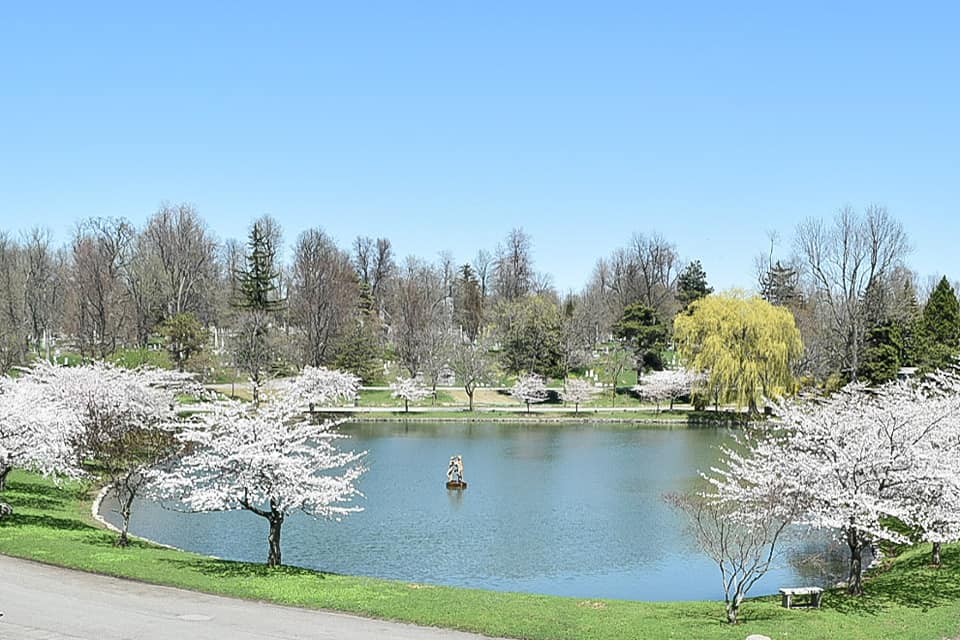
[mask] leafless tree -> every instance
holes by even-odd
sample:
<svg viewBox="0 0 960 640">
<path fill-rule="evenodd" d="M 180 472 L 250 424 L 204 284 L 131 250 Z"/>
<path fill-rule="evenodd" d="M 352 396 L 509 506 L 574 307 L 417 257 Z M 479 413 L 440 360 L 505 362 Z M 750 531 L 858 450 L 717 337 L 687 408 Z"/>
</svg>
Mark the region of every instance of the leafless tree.
<svg viewBox="0 0 960 640">
<path fill-rule="evenodd" d="M 508 301 L 513 301 L 528 295 L 533 289 L 535 277 L 532 256 L 532 241 L 529 235 L 519 228 L 511 230 L 504 242 L 498 245 L 494 265 L 497 292 L 500 297 Z"/>
<path fill-rule="evenodd" d="M 378 313 L 382 314 L 384 305 L 389 293 L 389 288 L 396 269 L 391 243 L 387 238 L 381 238 L 357 237 L 354 243 L 354 265 L 362 286 L 367 288 L 375 303 Z"/>
<path fill-rule="evenodd" d="M 441 279 L 436 269 L 418 259 L 409 257 L 396 279 L 391 315 L 392 336 L 400 361 L 413 377 L 422 372 L 425 366 L 443 342 L 437 335 L 441 332 L 446 311 Z"/>
<path fill-rule="evenodd" d="M 659 234 L 646 235 L 634 233 L 629 246 L 615 250 L 609 258 L 599 260 L 595 268 L 590 288 L 599 293 L 606 302 L 607 312 L 614 320 L 620 316 L 626 306 L 638 302 L 655 309 L 661 318 L 672 318 L 679 307 L 676 297 L 677 280 L 683 266 L 675 247 Z"/>
<path fill-rule="evenodd" d="M 16 241 L 4 232 L 0 232 L 0 373 L 4 372 L 14 365 L 23 361 L 28 349 L 28 329 L 24 303 L 24 281 L 22 264 L 23 258 L 21 249 Z"/>
<path fill-rule="evenodd" d="M 490 352 L 490 346 L 484 338 L 480 337 L 475 342 L 455 341 L 450 356 L 450 365 L 460 385 L 462 385 L 468 397 L 470 411 L 474 410 L 474 396 L 477 386 L 493 383 L 495 378 L 495 359 Z"/>
<path fill-rule="evenodd" d="M 309 229 L 300 235 L 295 246 L 290 298 L 291 321 L 298 326 L 303 335 L 302 363 L 318 367 L 327 363 L 332 355 L 333 348 L 343 334 L 351 325 L 358 296 L 358 280 L 348 254 L 340 249 L 324 232 L 318 229 Z"/>
<path fill-rule="evenodd" d="M 478 282 L 480 290 L 481 302 L 484 306 L 490 291 L 491 279 L 493 274 L 494 266 L 494 258 L 488 251 L 481 249 L 477 253 L 473 261 L 472 266 Z"/>
<path fill-rule="evenodd" d="M 242 310 L 232 338 L 232 352 L 235 366 L 248 375 L 251 385 L 252 399 L 255 404 L 259 404 L 261 397 L 261 389 L 270 372 L 270 368 L 276 358 L 277 350 L 275 342 L 269 332 L 271 322 L 270 313 L 262 310 Z"/>
<path fill-rule="evenodd" d="M 25 279 L 24 295 L 27 318 L 31 336 L 31 340 L 38 356 L 45 349 L 48 358 L 51 339 L 58 329 L 61 321 L 65 302 L 64 297 L 64 286 L 66 263 L 64 252 L 53 248 L 50 230 L 35 228 L 23 236 Z"/>
<path fill-rule="evenodd" d="M 870 205 L 861 216 L 849 206 L 841 209 L 830 225 L 820 219 L 809 219 L 798 226 L 796 233 L 796 247 L 804 268 L 802 277 L 824 313 L 821 318 L 830 335 L 830 360 L 834 367 L 855 381 L 872 316 L 877 314 L 875 304 L 883 304 L 879 297 L 893 272 L 899 267 L 910 249 L 907 236 L 900 223 L 891 217 L 885 207 Z"/>
<path fill-rule="evenodd" d="M 784 515 L 783 501 L 772 495 L 769 504 L 759 505 L 749 519 L 738 516 L 737 510 L 727 503 L 694 494 L 674 494 L 666 496 L 668 502 L 687 517 L 688 529 L 701 550 L 717 564 L 720 569 L 725 597 L 726 616 L 729 623 L 736 624 L 741 604 L 749 591 L 773 566 L 778 557 L 778 545 L 786 536 L 791 520 Z"/>
<path fill-rule="evenodd" d="M 77 339 L 82 353 L 104 358 L 116 350 L 128 328 L 125 323 L 129 320 L 126 305 L 126 289 L 121 277 L 135 236 L 134 228 L 126 220 L 107 218 L 91 218 L 81 223 L 75 231 L 72 244 L 72 287 L 76 291 L 74 315 Z"/>
<path fill-rule="evenodd" d="M 203 321 L 211 321 L 214 305 L 211 298 L 216 278 L 217 244 L 211 235 L 205 223 L 193 207 L 186 203 L 174 205 L 165 202 L 148 221 L 143 236 L 143 249 L 155 257 L 161 271 L 159 279 L 165 317 L 172 317 L 183 312 L 190 312 Z"/>
</svg>

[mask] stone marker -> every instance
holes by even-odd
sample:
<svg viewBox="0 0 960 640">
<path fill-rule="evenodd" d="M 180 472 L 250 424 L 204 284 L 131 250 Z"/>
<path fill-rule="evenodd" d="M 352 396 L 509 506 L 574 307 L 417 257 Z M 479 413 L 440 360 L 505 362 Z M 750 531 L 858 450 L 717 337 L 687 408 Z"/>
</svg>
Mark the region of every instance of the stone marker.
<svg viewBox="0 0 960 640">
<path fill-rule="evenodd" d="M 746 640 L 773 640 L 769 637 L 764 635 L 756 634 L 750 634 L 752 635 L 747 636 Z"/>
</svg>

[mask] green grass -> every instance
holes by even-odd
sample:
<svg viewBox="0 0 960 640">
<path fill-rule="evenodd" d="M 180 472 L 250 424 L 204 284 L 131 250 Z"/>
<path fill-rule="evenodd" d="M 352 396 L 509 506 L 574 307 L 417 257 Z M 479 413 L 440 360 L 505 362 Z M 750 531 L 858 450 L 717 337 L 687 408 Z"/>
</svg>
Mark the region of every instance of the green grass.
<svg viewBox="0 0 960 640">
<path fill-rule="evenodd" d="M 940 640 L 960 635 L 960 545 L 944 549 L 945 569 L 935 570 L 927 567 L 928 546 L 909 551 L 867 582 L 868 597 L 856 600 L 837 592 L 826 593 L 822 610 L 783 610 L 775 597 L 752 600 L 742 606 L 742 623 L 733 628 L 722 622 L 722 604 L 713 602 L 651 603 L 597 599 L 591 600 L 473 590 L 320 573 L 292 567 L 271 570 L 261 565 L 220 560 L 137 542 L 125 550 L 113 547 L 114 534 L 99 528 L 90 516 L 90 489 L 72 483 L 59 488 L 39 477 L 14 471 L 3 498 L 14 506 L 16 514 L 0 521 L 0 553 L 93 572 L 226 595 L 466 630 L 497 636 L 537 639 L 665 639 L 740 640 L 754 632 L 776 639 L 809 640 Z"/>
<path fill-rule="evenodd" d="M 360 392 L 360 406 L 404 407 L 404 403 L 402 399 L 392 397 L 390 390 L 377 390 L 365 389 Z M 427 407 L 435 405 L 450 405 L 455 403 L 454 399 L 448 392 L 438 389 L 435 403 L 431 396 L 421 401 L 409 403 L 411 407 Z"/>
</svg>

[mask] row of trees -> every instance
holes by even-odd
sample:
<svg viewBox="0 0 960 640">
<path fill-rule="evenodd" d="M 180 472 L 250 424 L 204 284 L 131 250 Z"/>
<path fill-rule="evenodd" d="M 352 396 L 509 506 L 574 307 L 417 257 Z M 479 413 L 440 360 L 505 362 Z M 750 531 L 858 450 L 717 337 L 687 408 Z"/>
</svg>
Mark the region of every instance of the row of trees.
<svg viewBox="0 0 960 640">
<path fill-rule="evenodd" d="M 881 542 L 908 544 L 924 541 L 932 543 L 931 564 L 941 565 L 941 544 L 960 540 L 960 474 L 956 462 L 960 453 L 960 376 L 939 372 L 920 380 L 897 380 L 874 387 L 856 382 L 831 395 L 777 402 L 773 410 L 776 418 L 748 428 L 733 446 L 723 448 L 721 462 L 706 477 L 711 488 L 698 496 L 672 496 L 671 501 L 689 515 L 693 533 L 703 548 L 720 566 L 725 589 L 728 620 L 736 623 L 738 608 L 752 585 L 773 565 L 778 544 L 799 526 L 833 531 L 849 550 L 848 592 L 862 596 L 863 552 Z"/>
<path fill-rule="evenodd" d="M 343 436 L 332 429 L 337 423 L 322 419 L 314 409 L 356 394 L 358 379 L 349 374 L 309 367 L 300 375 L 286 381 L 272 401 L 259 406 L 225 400 L 209 400 L 192 406 L 188 416 L 181 412 L 177 397 L 187 392 L 203 398 L 204 392 L 189 376 L 150 368 L 131 370 L 100 363 L 75 367 L 61 367 L 40 362 L 15 379 L 0 376 L 0 491 L 11 469 L 25 468 L 60 477 L 100 476 L 117 502 L 122 522 L 117 545 L 128 545 L 128 529 L 135 498 L 149 494 L 192 511 L 247 510 L 269 521 L 268 565 L 281 564 L 281 534 L 284 518 L 297 509 L 317 517 L 337 518 L 360 509 L 350 502 L 358 493 L 354 482 L 363 472 L 363 452 L 341 451 L 335 444 Z M 13 512 L 7 504 L 0 513 Z"/>
<path fill-rule="evenodd" d="M 217 241 L 195 209 L 182 204 L 162 206 L 140 229 L 121 219 L 90 219 L 78 224 L 67 246 L 55 247 L 48 232 L 36 230 L 17 238 L 0 233 L 0 367 L 29 361 L 29 352 L 48 356 L 53 338 L 86 356 L 104 358 L 124 347 L 163 342 L 177 368 L 206 372 L 219 363 L 234 365 L 259 386 L 267 375 L 312 366 L 336 366 L 370 383 L 384 377 L 384 361 L 396 362 L 406 377 L 419 377 L 433 387 L 472 355 L 461 347 L 481 343 L 507 374 L 531 373 L 561 379 L 582 368 L 636 369 L 639 374 L 664 368 L 663 355 L 673 345 L 692 369 L 712 372 L 697 402 L 735 402 L 754 408 L 762 395 L 790 389 L 796 376 L 815 381 L 890 380 L 903 366 L 933 370 L 960 354 L 960 318 L 953 289 L 945 277 L 925 300 L 915 276 L 904 264 L 910 244 L 901 224 L 880 207 L 841 210 L 832 221 L 809 219 L 796 228 L 791 252 L 783 258 L 772 249 L 757 261 L 757 292 L 774 308 L 789 311 L 800 335 L 798 341 L 782 313 L 751 305 L 752 327 L 766 326 L 766 344 L 753 346 L 778 356 L 745 376 L 737 373 L 751 353 L 710 355 L 711 345 L 728 344 L 737 330 L 724 300 L 748 295 L 714 296 L 700 261 L 683 261 L 674 245 L 659 235 L 634 235 L 626 246 L 599 260 L 583 291 L 560 295 L 534 266 L 532 237 L 513 229 L 493 251 L 480 250 L 472 260 L 458 261 L 446 251 L 432 261 L 414 257 L 398 259 L 388 238 L 359 237 L 348 247 L 340 247 L 318 227 L 299 234 L 288 253 L 279 224 L 267 215 L 254 222 L 245 241 Z M 689 317 L 724 319 L 711 343 Z"/>
</svg>

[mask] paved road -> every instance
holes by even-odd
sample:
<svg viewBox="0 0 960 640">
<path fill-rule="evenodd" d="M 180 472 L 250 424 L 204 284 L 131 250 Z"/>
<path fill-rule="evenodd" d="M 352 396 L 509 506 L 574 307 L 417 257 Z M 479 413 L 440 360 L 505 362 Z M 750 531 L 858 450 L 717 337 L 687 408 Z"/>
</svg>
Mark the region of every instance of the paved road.
<svg viewBox="0 0 960 640">
<path fill-rule="evenodd" d="M 478 640 L 481 636 L 374 620 L 340 614 L 299 609 L 238 600 L 88 574 L 0 556 L 0 633 L 2 640 L 189 640 L 322 639 L 351 640 L 369 639 L 386 640 Z"/>
</svg>

